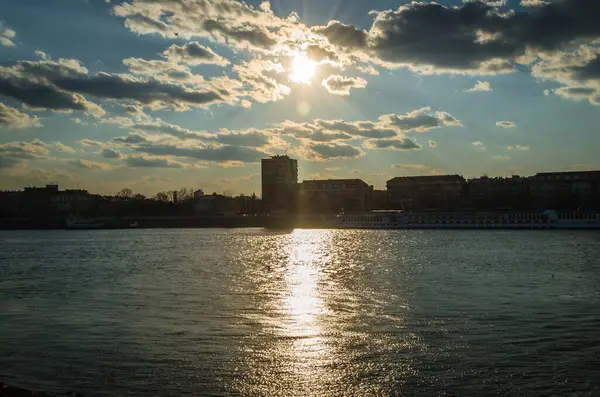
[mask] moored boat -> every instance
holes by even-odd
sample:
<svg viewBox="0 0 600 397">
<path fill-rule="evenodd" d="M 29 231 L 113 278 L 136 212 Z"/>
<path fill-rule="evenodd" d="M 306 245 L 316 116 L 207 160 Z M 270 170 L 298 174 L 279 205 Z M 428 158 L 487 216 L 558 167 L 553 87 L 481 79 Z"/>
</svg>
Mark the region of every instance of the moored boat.
<svg viewBox="0 0 600 397">
<path fill-rule="evenodd" d="M 561 213 L 551 210 L 538 213 L 486 212 L 479 213 L 475 212 L 465 213 L 445 213 L 431 212 L 417 213 L 400 211 L 375 211 L 359 214 L 341 214 L 336 217 L 335 226 L 341 228 L 388 229 L 600 229 L 600 214 L 594 213 Z"/>
<path fill-rule="evenodd" d="M 66 221 L 66 229 L 81 230 L 101 229 L 106 227 L 107 223 L 105 220 L 99 219 L 72 218 L 68 218 Z"/>
</svg>

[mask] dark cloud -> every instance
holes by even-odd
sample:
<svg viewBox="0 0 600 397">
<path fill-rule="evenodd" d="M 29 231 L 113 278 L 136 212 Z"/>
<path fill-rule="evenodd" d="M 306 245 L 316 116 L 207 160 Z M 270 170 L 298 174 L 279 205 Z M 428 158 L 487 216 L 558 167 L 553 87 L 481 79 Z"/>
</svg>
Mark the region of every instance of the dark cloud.
<svg viewBox="0 0 600 397">
<path fill-rule="evenodd" d="M 118 151 L 108 148 L 103 148 L 100 153 L 101 153 L 103 157 L 111 159 L 117 159 L 122 157 L 122 154 Z"/>
<path fill-rule="evenodd" d="M 454 7 L 431 3 L 414 2 L 394 10 L 378 12 L 369 34 L 369 48 L 383 61 L 420 67 L 430 66 L 441 70 L 474 71 L 487 73 L 509 71 L 510 66 L 497 60 L 510 60 L 525 53 L 526 49 L 553 50 L 575 40 L 597 38 L 600 34 L 600 2 L 593 0 L 566 0 L 549 3 L 529 12 L 515 12 L 503 14 L 492 6 L 476 1 Z"/>
<path fill-rule="evenodd" d="M 0 95 L 11 97 L 33 108 L 51 109 L 61 111 L 81 110 L 100 115 L 104 113 L 99 106 L 88 101 L 81 95 L 65 92 L 51 85 L 23 79 L 13 78 L 4 78 L 0 77 Z"/>
<path fill-rule="evenodd" d="M 148 142 L 148 139 L 144 136 L 139 134 L 133 133 L 131 133 L 127 136 L 121 137 L 117 137 L 113 139 L 114 142 L 126 144 L 136 144 Z"/>
<path fill-rule="evenodd" d="M 244 43 L 245 42 L 257 47 L 265 48 L 269 48 L 275 45 L 277 42 L 269 33 L 267 29 L 256 26 L 236 27 L 230 27 L 219 21 L 210 19 L 205 21 L 204 20 L 203 28 L 208 32 L 217 32 L 228 38 L 230 38 L 238 42 Z"/>
<path fill-rule="evenodd" d="M 367 86 L 366 80 L 356 77 L 346 77 L 338 75 L 332 75 L 322 81 L 322 86 L 326 88 L 330 93 L 338 95 L 350 95 L 350 90 L 353 88 L 363 88 Z"/>
<path fill-rule="evenodd" d="M 110 164 L 82 159 L 73 159 L 66 162 L 69 164 L 76 167 L 84 169 L 93 169 L 110 170 L 114 168 L 110 165 Z"/>
<path fill-rule="evenodd" d="M 219 134 L 215 135 L 213 139 L 217 142 L 227 145 L 237 146 L 256 147 L 261 147 L 269 145 L 269 137 L 266 133 L 259 131 L 251 131 L 249 132 L 240 133 L 232 132 Z"/>
<path fill-rule="evenodd" d="M 574 77 L 578 80 L 582 81 L 586 80 L 599 79 L 600 81 L 600 55 L 593 60 L 586 64 L 582 66 L 577 66 L 573 67 Z"/>
<path fill-rule="evenodd" d="M 367 38 L 367 32 L 359 29 L 351 25 L 347 25 L 335 20 L 332 20 L 328 22 L 327 26 L 314 27 L 313 30 L 324 35 L 331 44 L 337 45 L 342 47 L 357 48 L 362 48 L 366 46 Z"/>
<path fill-rule="evenodd" d="M 140 168 L 184 168 L 184 164 L 179 162 L 174 161 L 164 158 L 160 157 L 148 156 L 131 156 L 126 158 L 126 163 L 129 167 Z"/>
<path fill-rule="evenodd" d="M 223 66 L 230 64 L 228 60 L 218 55 L 210 48 L 200 44 L 197 42 L 190 42 L 181 46 L 177 45 L 173 45 L 163 52 L 163 54 L 169 61 L 186 63 L 190 65 L 209 64 L 215 64 Z"/>
<path fill-rule="evenodd" d="M 61 88 L 69 91 L 89 94 L 93 96 L 105 99 L 129 99 L 138 101 L 144 104 L 158 104 L 162 106 L 168 105 L 178 109 L 185 109 L 189 106 L 207 106 L 214 103 L 222 102 L 223 98 L 217 92 L 201 90 L 193 90 L 182 85 L 165 83 L 159 81 L 138 79 L 132 76 L 100 73 L 92 77 L 82 78 L 61 78 L 53 81 L 54 84 Z"/>
<path fill-rule="evenodd" d="M 259 162 L 261 158 L 268 156 L 268 154 L 252 148 L 232 146 L 221 146 L 217 147 L 209 146 L 190 146 L 182 147 L 166 144 L 147 144 L 134 147 L 136 151 L 153 155 L 162 156 L 169 156 L 193 158 L 199 160 L 220 162 L 231 161 L 240 161 L 246 163 L 254 163 Z"/>
<path fill-rule="evenodd" d="M 402 139 L 376 140 L 377 139 L 370 140 L 365 142 L 365 147 L 372 149 L 384 149 L 407 150 L 416 150 L 421 149 L 421 145 L 409 138 L 404 138 Z"/>
<path fill-rule="evenodd" d="M 323 159 L 346 158 L 353 158 L 361 156 L 365 154 L 359 149 L 347 144 L 329 143 L 331 144 L 313 144 L 309 146 L 309 150 L 317 157 Z"/>
</svg>

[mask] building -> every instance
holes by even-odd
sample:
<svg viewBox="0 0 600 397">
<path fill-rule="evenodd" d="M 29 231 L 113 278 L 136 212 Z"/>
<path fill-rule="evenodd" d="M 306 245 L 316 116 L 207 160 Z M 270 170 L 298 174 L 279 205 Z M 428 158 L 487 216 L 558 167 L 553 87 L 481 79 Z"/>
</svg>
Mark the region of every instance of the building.
<svg viewBox="0 0 600 397">
<path fill-rule="evenodd" d="M 487 176 L 472 179 L 468 181 L 468 190 L 470 206 L 474 209 L 479 210 L 502 210 L 525 211 L 530 210 L 530 189 L 529 178 L 515 175 L 509 178 L 491 178 Z"/>
<path fill-rule="evenodd" d="M 338 213 L 342 211 L 346 212 L 363 211 L 372 209 L 373 192 L 373 186 L 369 185 L 360 179 L 328 179 L 326 180 L 307 180 L 302 182 L 299 186 L 299 211 L 307 213 Z"/>
<path fill-rule="evenodd" d="M 388 194 L 388 200 L 389 206 L 395 209 L 403 209 L 407 211 L 434 210 L 434 209 L 447 210 L 455 210 L 464 206 L 464 195 L 466 183 L 465 179 L 461 176 L 457 175 L 437 175 L 433 176 L 418 176 L 396 177 L 386 182 Z"/>
<path fill-rule="evenodd" d="M 90 195 L 87 190 L 75 189 L 68 189 L 61 191 L 57 190 L 50 195 L 50 205 L 53 211 L 63 214 L 79 214 L 88 212 L 94 207 L 93 202 L 97 197 L 94 195 Z"/>
<path fill-rule="evenodd" d="M 261 159 L 261 166 L 262 200 L 266 213 L 283 212 L 290 212 L 294 210 L 296 200 L 296 191 L 298 179 L 298 171 L 297 160 L 291 158 L 286 155 L 274 156 L 268 159 Z"/>
<path fill-rule="evenodd" d="M 553 172 L 539 173 L 530 178 L 530 183 L 531 197 L 534 209 L 538 210 L 553 209 L 566 211 L 583 210 L 589 209 L 600 210 L 600 171 L 576 171 L 572 172 Z"/>
</svg>

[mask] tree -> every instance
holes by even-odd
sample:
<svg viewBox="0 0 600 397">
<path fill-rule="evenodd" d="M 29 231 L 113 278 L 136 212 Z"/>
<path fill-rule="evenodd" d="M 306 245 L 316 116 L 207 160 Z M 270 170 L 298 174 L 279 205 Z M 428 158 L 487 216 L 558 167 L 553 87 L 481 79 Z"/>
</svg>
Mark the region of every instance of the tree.
<svg viewBox="0 0 600 397">
<path fill-rule="evenodd" d="M 133 191 L 129 188 L 122 188 L 116 195 L 116 196 L 122 199 L 131 199 L 134 195 Z"/>
<path fill-rule="evenodd" d="M 233 195 L 232 191 L 231 191 L 227 189 L 225 189 L 224 191 L 223 189 L 222 195 L 226 197 L 233 197 Z"/>
<path fill-rule="evenodd" d="M 160 192 L 155 195 L 154 199 L 161 202 L 169 202 L 171 201 L 171 197 L 170 192 Z"/>
</svg>

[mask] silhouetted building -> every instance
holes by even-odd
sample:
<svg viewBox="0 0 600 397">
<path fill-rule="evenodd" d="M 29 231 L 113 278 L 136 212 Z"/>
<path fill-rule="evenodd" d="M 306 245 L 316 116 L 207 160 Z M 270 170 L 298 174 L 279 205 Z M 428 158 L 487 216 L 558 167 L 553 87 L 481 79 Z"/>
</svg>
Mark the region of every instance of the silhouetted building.
<svg viewBox="0 0 600 397">
<path fill-rule="evenodd" d="M 403 209 L 408 211 L 415 210 L 439 209 L 444 210 L 455 210 L 462 206 L 464 199 L 464 191 L 466 183 L 465 179 L 461 176 L 457 175 L 437 175 L 433 176 L 418 176 L 396 177 L 386 182 L 388 194 L 388 201 L 390 206 L 396 209 Z"/>
<path fill-rule="evenodd" d="M 579 172 L 557 172 L 539 173 L 530 178 L 530 188 L 534 209 L 539 210 L 549 209 L 566 210 L 600 209 L 600 171 L 581 171 Z"/>
<path fill-rule="evenodd" d="M 94 195 L 90 195 L 87 190 L 73 189 L 68 189 L 61 191 L 57 190 L 50 195 L 50 205 L 53 210 L 61 214 L 68 213 L 68 214 L 77 213 L 84 213 L 89 211 L 94 207 L 96 196 Z"/>
<path fill-rule="evenodd" d="M 480 210 L 504 210 L 525 211 L 530 210 L 530 192 L 529 179 L 515 175 L 509 178 L 492 178 L 485 176 L 469 180 L 468 183 L 470 205 L 473 209 Z"/>
<path fill-rule="evenodd" d="M 377 210 L 384 209 L 390 209 L 390 207 L 388 201 L 388 195 L 386 190 L 374 190 L 373 193 L 372 208 Z"/>
<path fill-rule="evenodd" d="M 262 201 L 266 211 L 271 213 L 276 212 L 291 212 L 295 207 L 296 190 L 298 178 L 298 171 L 297 160 L 291 158 L 286 155 L 281 156 L 273 156 L 268 159 L 261 159 Z"/>
<path fill-rule="evenodd" d="M 369 185 L 360 179 L 330 179 L 326 180 L 307 180 L 302 182 L 299 186 L 299 209 L 301 212 L 314 213 L 338 213 L 342 211 L 348 212 L 357 211 L 363 211 L 372 209 L 373 187 Z"/>
</svg>

